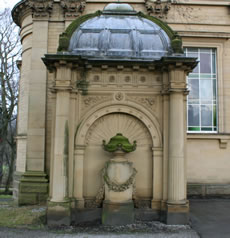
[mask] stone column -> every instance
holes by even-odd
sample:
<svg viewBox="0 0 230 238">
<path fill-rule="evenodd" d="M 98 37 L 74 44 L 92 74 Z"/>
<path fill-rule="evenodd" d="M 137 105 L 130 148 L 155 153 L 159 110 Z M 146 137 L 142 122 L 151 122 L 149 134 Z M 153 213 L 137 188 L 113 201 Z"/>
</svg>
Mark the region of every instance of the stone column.
<svg viewBox="0 0 230 238">
<path fill-rule="evenodd" d="M 31 20 L 31 26 L 28 22 L 26 26 L 29 31 L 24 32 L 25 29 L 21 29 L 24 35 L 30 33 L 30 27 L 32 27 L 32 31 L 25 41 L 23 49 L 22 76 L 24 82 L 21 84 L 23 92 L 20 92 L 20 97 L 22 101 L 20 104 L 20 111 L 18 128 L 19 139 L 17 147 L 17 171 L 23 172 L 23 173 L 19 182 L 18 203 L 19 205 L 34 204 L 46 202 L 48 195 L 48 183 L 47 176 L 45 172 L 45 137 L 46 93 L 47 72 L 46 68 L 41 59 L 47 52 L 48 44 L 48 17 L 43 17 L 45 18 Z M 22 138 L 21 135 L 23 136 L 23 140 L 19 140 Z"/>
<path fill-rule="evenodd" d="M 84 159 L 85 147 L 86 146 L 82 145 L 83 146 L 77 145 L 75 152 L 75 164 L 74 173 L 75 177 L 74 184 L 74 196 L 76 199 L 76 208 L 84 208 L 83 188 L 83 177 Z"/>
<path fill-rule="evenodd" d="M 167 212 L 167 216 L 166 220 L 167 224 L 188 224 L 188 206 L 185 193 L 185 187 L 186 183 L 185 176 L 185 147 L 186 145 L 184 135 L 185 137 L 185 129 L 186 131 L 184 120 L 186 120 L 186 112 L 184 109 L 184 94 L 186 91 L 186 76 L 183 69 L 174 68 L 170 70 L 169 78 L 170 82 L 169 93 L 170 93 L 169 98 L 169 147 L 168 182 L 168 191 Z"/>
<path fill-rule="evenodd" d="M 70 94 L 71 68 L 64 62 L 59 63 L 61 64 L 56 64 L 57 70 L 57 74 L 55 83 L 56 97 L 56 115 L 55 120 L 54 143 L 54 154 L 52 166 L 53 166 L 52 171 L 51 183 L 52 183 L 51 197 L 48 206 L 47 217 L 47 221 L 49 225 L 69 225 L 71 221 L 71 217 L 70 200 L 68 197 L 68 142 L 69 138 L 68 127 L 69 116 L 70 98 Z"/>
</svg>

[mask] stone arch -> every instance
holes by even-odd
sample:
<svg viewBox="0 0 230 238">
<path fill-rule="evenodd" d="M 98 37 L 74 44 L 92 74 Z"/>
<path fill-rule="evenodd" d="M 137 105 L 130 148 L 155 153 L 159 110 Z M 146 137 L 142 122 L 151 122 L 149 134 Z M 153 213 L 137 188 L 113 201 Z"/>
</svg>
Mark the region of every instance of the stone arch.
<svg viewBox="0 0 230 238">
<path fill-rule="evenodd" d="M 96 138 L 89 135 L 91 129 L 93 129 L 96 124 L 105 117 L 111 117 L 116 114 L 132 118 L 142 124 L 142 131 L 145 129 L 148 135 L 143 141 L 147 139 L 151 142 L 148 144 L 142 143 L 143 147 L 137 153 L 135 159 L 131 153 L 127 156 L 130 157 L 139 171 L 139 181 L 137 180 L 137 190 L 138 199 L 143 200 L 147 199 L 149 205 L 151 200 L 155 200 L 155 194 L 161 197 L 161 193 L 157 192 L 161 189 L 162 184 L 161 177 L 162 163 L 162 153 L 158 156 L 159 151 L 162 151 L 162 137 L 159 123 L 154 115 L 153 115 L 146 109 L 135 103 L 131 102 L 125 104 L 115 102 L 111 104 L 111 102 L 106 102 L 98 105 L 85 115 L 77 130 L 75 140 L 75 154 L 74 177 L 75 184 L 74 187 L 74 195 L 78 201 L 84 201 L 86 206 L 91 203 L 91 199 L 96 195 L 100 185 L 100 177 L 99 173 L 105 163 L 109 158 L 109 154 L 106 155 L 101 148 L 103 138 L 99 137 L 99 143 Z M 143 155 L 143 151 L 146 156 L 141 162 Z M 135 137 L 129 138 L 131 143 Z M 158 162 L 159 163 L 155 164 L 155 156 Z M 92 141 L 88 141 L 90 137 Z M 91 147 L 97 147 L 96 149 Z M 92 178 L 94 179 L 92 183 Z"/>
<path fill-rule="evenodd" d="M 89 112 L 85 117 L 80 124 L 76 133 L 75 142 L 75 146 L 78 145 L 85 145 L 86 141 L 86 136 L 89 129 L 94 122 L 101 117 L 107 114 L 117 113 L 117 112 L 126 114 L 131 115 L 140 120 L 145 125 L 149 132 L 151 136 L 151 138 L 153 142 L 153 147 L 162 148 L 162 136 L 161 132 L 160 125 L 156 117 L 147 110 L 139 105 L 135 103 L 129 101 L 129 105 L 120 103 L 118 104 L 112 104 L 111 106 L 111 102 L 107 103 L 103 103 L 99 105 Z"/>
</svg>

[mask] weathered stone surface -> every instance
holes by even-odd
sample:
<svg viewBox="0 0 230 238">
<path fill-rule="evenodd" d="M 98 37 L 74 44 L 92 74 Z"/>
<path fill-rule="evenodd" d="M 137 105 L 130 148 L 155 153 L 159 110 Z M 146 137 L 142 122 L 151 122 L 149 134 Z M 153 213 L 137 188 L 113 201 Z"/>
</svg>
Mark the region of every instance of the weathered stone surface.
<svg viewBox="0 0 230 238">
<path fill-rule="evenodd" d="M 18 194 L 18 205 L 28 205 L 41 203 L 45 203 L 47 199 L 48 195 L 48 190 L 49 188 L 48 181 L 46 178 L 47 174 L 40 172 L 27 172 L 23 174 L 22 174 L 19 182 L 18 189 L 19 187 Z"/>
<path fill-rule="evenodd" d="M 47 215 L 47 222 L 48 226 L 67 225 L 67 226 L 71 224 L 71 209 L 70 202 L 60 203 L 52 202 L 48 202 Z"/>
<path fill-rule="evenodd" d="M 134 207 L 133 202 L 121 203 L 111 203 L 108 201 L 104 201 L 103 205 L 102 218 L 102 224 L 105 225 L 109 225 L 113 226 L 130 224 L 134 222 Z"/>
<path fill-rule="evenodd" d="M 166 209 L 166 224 L 170 225 L 174 225 L 179 224 L 184 225 L 188 224 L 189 220 L 189 204 L 167 204 Z"/>
</svg>

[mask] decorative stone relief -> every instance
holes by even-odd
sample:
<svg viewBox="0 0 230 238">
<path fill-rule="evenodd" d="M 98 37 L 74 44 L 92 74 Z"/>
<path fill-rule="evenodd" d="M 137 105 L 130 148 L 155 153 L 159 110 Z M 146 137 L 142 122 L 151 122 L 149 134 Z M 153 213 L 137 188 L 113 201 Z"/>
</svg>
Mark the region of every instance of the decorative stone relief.
<svg viewBox="0 0 230 238">
<path fill-rule="evenodd" d="M 86 96 L 82 97 L 82 104 L 83 102 L 82 109 L 82 113 L 83 113 L 90 108 L 97 104 L 105 101 L 111 98 L 109 97 L 111 96 L 101 96 L 97 95 L 95 96 Z"/>
<path fill-rule="evenodd" d="M 124 94 L 120 92 L 116 93 L 114 96 L 115 100 L 120 101 L 122 101 L 124 98 Z"/>
<path fill-rule="evenodd" d="M 94 87 L 100 85 L 107 86 L 105 87 L 110 86 L 115 87 L 113 86 L 122 87 L 134 87 L 143 86 L 152 87 L 157 86 L 160 84 L 159 75 L 148 74 L 144 76 L 141 74 L 136 74 L 132 73 L 128 74 L 129 73 L 119 74 L 115 73 L 107 74 L 102 74 L 98 73 L 96 74 L 91 74 L 87 79 L 89 82 L 90 86 Z"/>
<path fill-rule="evenodd" d="M 149 0 L 145 0 L 145 5 L 147 10 L 149 14 L 149 15 L 153 15 L 160 18 L 167 18 L 168 11 L 170 10 L 171 4 L 171 0 L 154 0 L 156 1 Z"/>
<path fill-rule="evenodd" d="M 75 17 L 77 16 L 84 11 L 86 3 L 86 1 L 84 0 L 61 0 L 60 4 L 64 11 L 65 15 L 65 16 L 70 17 Z"/>
<path fill-rule="evenodd" d="M 155 96 L 156 97 L 152 96 L 128 96 L 127 98 L 132 101 L 137 102 L 142 105 L 143 105 L 148 108 L 151 108 L 151 110 L 155 111 L 157 106 L 157 97 Z"/>
<path fill-rule="evenodd" d="M 137 140 L 137 144 L 140 146 L 142 145 L 151 144 L 151 137 L 148 130 L 141 121 L 141 119 L 139 120 L 133 116 L 121 113 L 111 113 L 113 114 L 108 114 L 100 118 L 91 125 L 86 136 L 86 143 L 88 144 L 97 145 L 101 145 L 101 140 L 103 139 L 107 141 L 118 131 L 127 137 L 132 141 Z"/>
<path fill-rule="evenodd" d="M 30 0 L 26 2 L 26 5 L 30 7 L 31 8 L 33 13 L 33 17 L 44 17 L 49 16 L 53 8 L 53 1 L 51 0 Z"/>
</svg>

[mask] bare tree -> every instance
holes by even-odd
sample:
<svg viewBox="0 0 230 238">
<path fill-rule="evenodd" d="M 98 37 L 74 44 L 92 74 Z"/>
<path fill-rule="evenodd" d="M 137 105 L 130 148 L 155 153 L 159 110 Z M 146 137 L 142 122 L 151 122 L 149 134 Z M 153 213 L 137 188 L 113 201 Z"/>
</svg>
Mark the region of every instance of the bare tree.
<svg viewBox="0 0 230 238">
<path fill-rule="evenodd" d="M 5 188 L 6 192 L 8 192 L 10 183 L 12 179 L 16 150 L 16 144 L 14 139 L 16 128 L 16 114 L 18 98 L 18 84 L 19 72 L 16 63 L 20 56 L 20 41 L 17 27 L 14 23 L 11 17 L 11 12 L 8 8 L 1 12 L 0 13 L 0 185 L 2 184 L 3 173 L 4 165 L 8 170 L 7 174 Z"/>
</svg>

